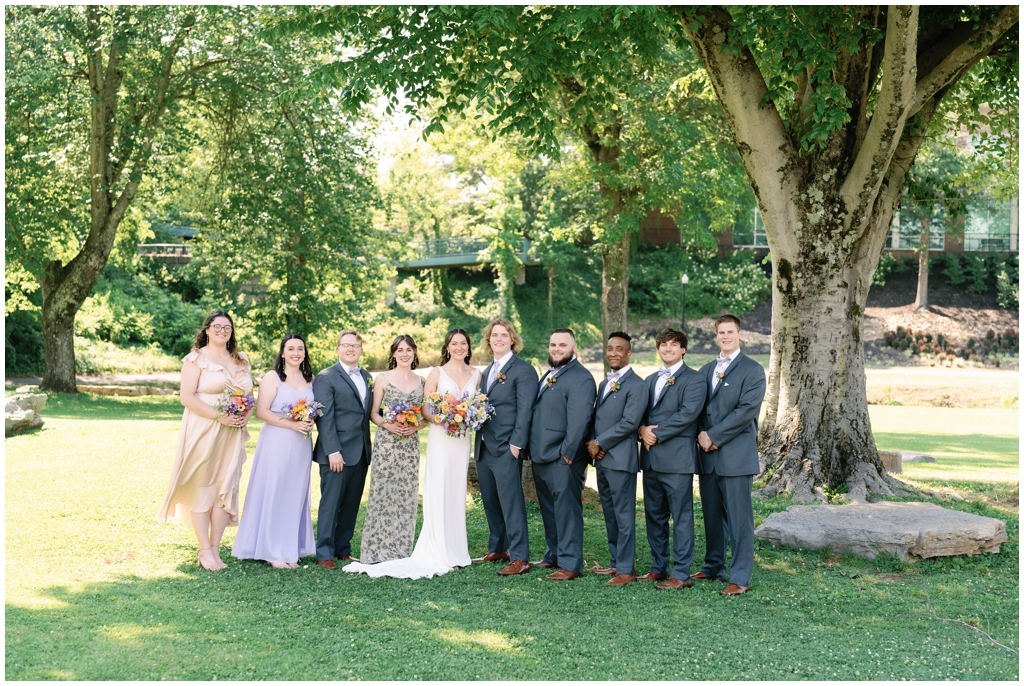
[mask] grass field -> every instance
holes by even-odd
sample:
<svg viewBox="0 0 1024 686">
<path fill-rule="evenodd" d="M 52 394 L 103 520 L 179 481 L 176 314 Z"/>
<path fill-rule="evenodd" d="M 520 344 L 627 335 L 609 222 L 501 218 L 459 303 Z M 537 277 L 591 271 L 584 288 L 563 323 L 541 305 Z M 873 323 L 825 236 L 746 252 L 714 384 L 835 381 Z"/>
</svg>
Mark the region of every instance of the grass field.
<svg viewBox="0 0 1024 686">
<path fill-rule="evenodd" d="M 43 431 L 6 439 L 6 675 L 8 679 L 396 679 L 507 680 L 874 679 L 1018 679 L 1019 530 L 1016 503 L 989 493 L 1010 494 L 1017 479 L 1017 415 L 946 413 L 942 408 L 872 407 L 872 418 L 880 446 L 930 450 L 939 462 L 908 467 L 905 476 L 921 483 L 953 483 L 972 500 L 940 502 L 944 506 L 1004 519 L 1010 539 L 1000 554 L 905 563 L 891 557 L 868 561 L 823 551 L 779 551 L 758 543 L 753 592 L 738 598 L 721 597 L 717 582 L 678 592 L 658 591 L 646 583 L 611 590 L 596 574 L 562 585 L 545 582 L 537 572 L 510 579 L 498 578 L 495 565 L 476 565 L 433 580 L 379 580 L 323 570 L 313 565 L 291 572 L 229 557 L 235 530 L 229 529 L 221 552 L 229 568 L 210 574 L 197 566 L 192 532 L 181 525 L 158 525 L 154 517 L 167 485 L 182 410 L 175 397 L 116 398 L 84 396 L 51 396 Z M 585 559 L 608 563 L 599 508 L 586 507 Z M 484 553 L 487 527 L 477 499 L 467 512 L 471 554 Z M 539 558 L 543 544 L 539 510 L 529 505 L 532 551 Z M 649 568 L 641 505 L 638 511 L 638 568 Z M 754 502 L 757 521 L 791 503 L 775 499 Z M 698 506 L 696 569 L 704 544 Z M 313 474 L 314 517 L 319 495 Z"/>
</svg>

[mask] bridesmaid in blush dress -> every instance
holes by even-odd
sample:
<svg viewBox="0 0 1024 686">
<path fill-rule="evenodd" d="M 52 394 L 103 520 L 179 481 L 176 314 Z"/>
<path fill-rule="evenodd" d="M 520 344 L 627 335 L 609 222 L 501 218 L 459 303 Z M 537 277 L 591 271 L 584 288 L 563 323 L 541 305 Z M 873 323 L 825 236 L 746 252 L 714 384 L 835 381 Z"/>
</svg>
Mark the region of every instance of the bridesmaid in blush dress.
<svg viewBox="0 0 1024 686">
<path fill-rule="evenodd" d="M 211 313 L 197 334 L 193 349 L 183 360 L 180 389 L 181 402 L 185 407 L 179 441 L 167 494 L 157 516 L 159 522 L 164 523 L 171 519 L 178 519 L 193 525 L 199 545 L 198 561 L 203 568 L 214 571 L 227 567 L 219 555 L 221 537 L 226 526 L 238 524 L 239 481 L 246 456 L 244 445 L 248 435 L 245 429 L 249 415 L 238 417 L 224 415 L 213 405 L 224 391 L 252 393 L 251 369 L 247 357 L 237 349 L 232 319 L 227 312 L 219 310 Z"/>
<path fill-rule="evenodd" d="M 296 569 L 298 559 L 316 553 L 310 510 L 310 478 L 312 455 L 312 440 L 307 436 L 315 426 L 313 422 L 295 421 L 288 417 L 286 408 L 304 399 L 311 403 L 314 399 L 312 384 L 313 375 L 305 343 L 301 336 L 291 334 L 283 339 L 272 370 L 265 375 L 259 389 L 255 415 L 264 422 L 258 439 L 241 521 L 232 551 L 236 558 L 263 560 L 280 569 Z"/>
</svg>

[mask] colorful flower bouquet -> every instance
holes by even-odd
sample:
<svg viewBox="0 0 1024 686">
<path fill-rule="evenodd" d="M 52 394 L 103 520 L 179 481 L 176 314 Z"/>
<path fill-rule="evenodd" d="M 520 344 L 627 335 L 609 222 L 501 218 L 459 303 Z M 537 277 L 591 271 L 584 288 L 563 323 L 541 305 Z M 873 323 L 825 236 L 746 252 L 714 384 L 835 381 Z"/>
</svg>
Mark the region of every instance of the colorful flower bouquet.
<svg viewBox="0 0 1024 686">
<path fill-rule="evenodd" d="M 494 411 L 486 395 L 466 393 L 460 396 L 453 394 L 441 394 L 435 391 L 427 396 L 426 407 L 433 416 L 433 421 L 443 427 L 449 436 L 460 438 L 466 436 L 472 431 L 478 430 L 486 420 L 494 415 Z"/>
<path fill-rule="evenodd" d="M 419 426 L 423 421 L 421 406 L 412 403 L 400 401 L 393 401 L 390 406 L 382 407 L 381 413 L 387 422 L 393 422 L 401 426 Z"/>
<path fill-rule="evenodd" d="M 214 402 L 214 408 L 220 411 L 222 416 L 227 416 L 239 418 L 245 417 L 251 412 L 255 405 L 255 400 L 253 396 L 242 391 L 233 391 L 226 389 L 222 395 Z"/>
<path fill-rule="evenodd" d="M 282 417 L 289 417 L 292 421 L 299 422 L 306 422 L 314 420 L 317 417 L 323 416 L 323 404 L 314 400 L 310 401 L 304 398 L 293 404 L 286 405 L 284 409 L 285 413 Z M 312 435 L 312 431 L 307 432 L 303 432 L 303 437 L 308 440 Z"/>
</svg>

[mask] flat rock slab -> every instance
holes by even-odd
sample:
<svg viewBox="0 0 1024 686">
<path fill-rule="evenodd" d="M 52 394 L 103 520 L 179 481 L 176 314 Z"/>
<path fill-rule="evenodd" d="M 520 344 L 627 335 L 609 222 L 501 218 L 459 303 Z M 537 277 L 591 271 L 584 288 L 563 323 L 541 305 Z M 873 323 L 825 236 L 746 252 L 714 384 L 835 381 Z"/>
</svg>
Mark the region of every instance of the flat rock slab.
<svg viewBox="0 0 1024 686">
<path fill-rule="evenodd" d="M 97 385 L 84 385 L 78 385 L 79 392 L 108 396 L 134 396 L 157 395 L 176 395 L 178 391 L 174 389 L 146 386 Z"/>
<path fill-rule="evenodd" d="M 937 461 L 935 457 L 925 453 L 910 451 L 900 451 L 901 455 L 901 462 L 926 462 L 933 463 Z"/>
<path fill-rule="evenodd" d="M 40 414 L 45 407 L 47 399 L 47 394 L 19 394 L 5 398 L 5 437 L 43 427 L 44 421 Z"/>
<path fill-rule="evenodd" d="M 776 546 L 803 549 L 819 549 L 829 545 L 836 552 L 851 553 L 872 559 L 881 553 L 889 553 L 904 559 L 979 554 L 983 552 L 997 553 L 1007 538 L 1005 523 L 1001 520 L 947 509 L 930 503 L 910 502 L 883 502 L 879 503 L 858 503 L 838 506 L 824 505 L 791 506 L 784 512 L 770 514 L 755 532 L 755 536 Z"/>
</svg>

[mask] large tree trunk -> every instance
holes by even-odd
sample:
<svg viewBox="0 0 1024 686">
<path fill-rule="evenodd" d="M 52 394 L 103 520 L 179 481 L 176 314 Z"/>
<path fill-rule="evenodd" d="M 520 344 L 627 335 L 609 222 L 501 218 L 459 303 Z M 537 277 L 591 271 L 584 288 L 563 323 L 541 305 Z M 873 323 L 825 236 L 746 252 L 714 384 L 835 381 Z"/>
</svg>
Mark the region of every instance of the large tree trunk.
<svg viewBox="0 0 1024 686">
<path fill-rule="evenodd" d="M 883 18 L 877 9 L 864 8 L 865 20 L 885 23 L 885 43 L 841 54 L 834 73 L 850 98 L 850 124 L 831 133 L 820 150 L 802 154 L 769 94 L 767 84 L 749 48 L 724 49 L 733 31 L 732 17 L 723 7 L 700 9 L 700 21 L 684 24 L 722 105 L 763 216 L 773 264 L 773 345 L 768 380 L 765 420 L 760 433 L 760 459 L 767 478 L 764 496 L 790 490 L 798 501 L 826 500 L 825 488 L 847 487 L 852 499 L 865 499 L 870 492 L 886 494 L 910 490 L 884 472 L 873 440 L 866 398 L 862 321 L 868 290 L 907 175 L 945 90 L 970 69 L 1017 20 L 1017 8 L 1004 9 L 996 25 L 974 35 L 961 32 L 918 53 L 918 7 L 889 7 Z"/>
<path fill-rule="evenodd" d="M 44 372 L 40 387 L 45 390 L 70 393 L 77 392 L 73 333 L 74 329 L 74 319 L 80 303 L 60 298 L 61 277 L 63 269 L 59 262 L 53 262 L 47 267 L 42 280 L 43 302 L 42 317 L 43 340 L 45 353 L 44 362 Z"/>
<path fill-rule="evenodd" d="M 918 258 L 918 275 L 917 290 L 915 304 L 915 309 L 927 309 L 929 305 L 928 300 L 928 281 L 929 259 L 930 229 L 930 219 L 927 214 L 923 214 L 920 219 L 921 227 L 920 244 Z"/>
<path fill-rule="evenodd" d="M 627 232 L 618 243 L 604 244 L 601 251 L 602 261 L 602 284 L 601 315 L 602 333 L 605 340 L 612 331 L 627 331 L 629 258 L 629 236 Z"/>
</svg>

